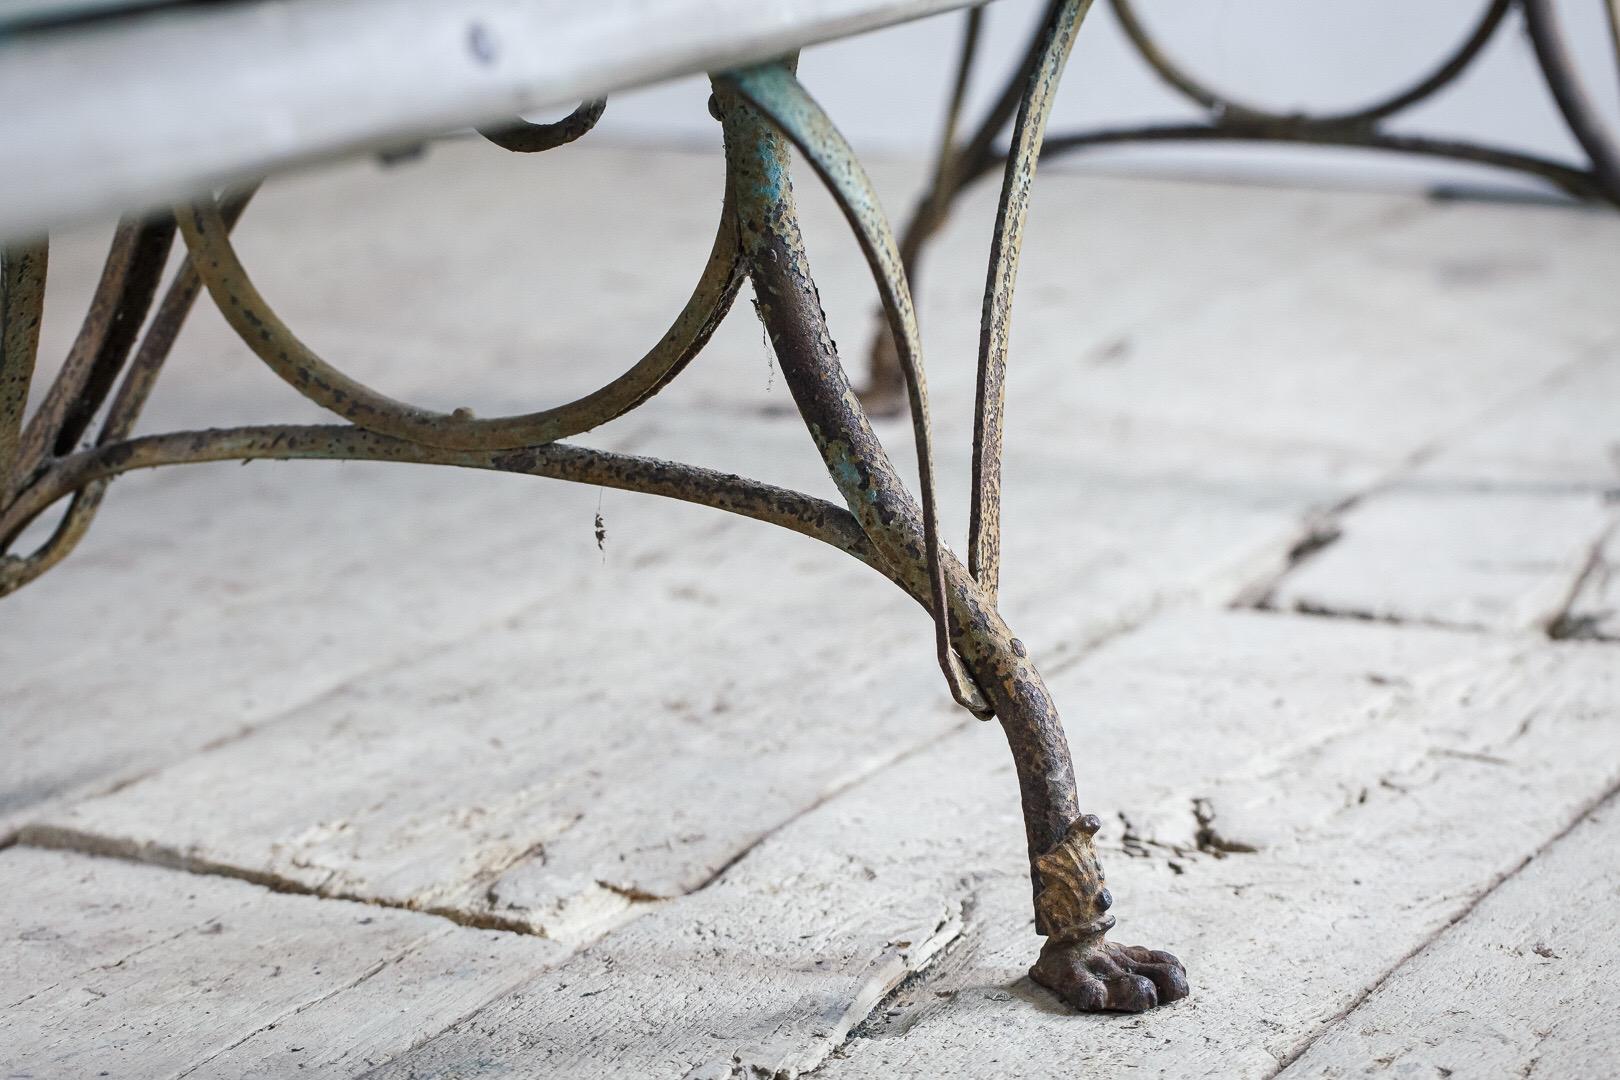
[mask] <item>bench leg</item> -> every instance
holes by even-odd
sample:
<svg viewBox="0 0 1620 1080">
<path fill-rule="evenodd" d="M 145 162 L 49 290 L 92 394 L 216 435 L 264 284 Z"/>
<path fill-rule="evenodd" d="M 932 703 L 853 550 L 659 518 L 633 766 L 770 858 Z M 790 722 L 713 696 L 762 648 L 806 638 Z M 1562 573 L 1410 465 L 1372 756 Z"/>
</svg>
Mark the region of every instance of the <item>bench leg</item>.
<svg viewBox="0 0 1620 1080">
<path fill-rule="evenodd" d="M 1024 645 L 1013 636 L 990 599 L 958 559 L 942 553 L 952 643 L 1005 730 L 1017 770 L 1030 857 L 1038 933 L 1048 938 L 1031 975 L 1081 1011 L 1139 1011 L 1187 996 L 1183 966 L 1168 953 L 1115 945 L 1104 936 L 1115 922 L 1093 843 L 1099 819 L 1079 812 L 1068 744 L 1054 704 Z M 787 174 L 788 142 L 739 97 L 722 91 L 729 165 L 738 201 L 739 231 L 756 296 L 784 378 L 835 483 L 876 549 L 887 557 L 897 578 L 915 582 L 913 595 L 928 596 L 922 511 L 897 475 L 839 361 L 808 266 Z"/>
</svg>

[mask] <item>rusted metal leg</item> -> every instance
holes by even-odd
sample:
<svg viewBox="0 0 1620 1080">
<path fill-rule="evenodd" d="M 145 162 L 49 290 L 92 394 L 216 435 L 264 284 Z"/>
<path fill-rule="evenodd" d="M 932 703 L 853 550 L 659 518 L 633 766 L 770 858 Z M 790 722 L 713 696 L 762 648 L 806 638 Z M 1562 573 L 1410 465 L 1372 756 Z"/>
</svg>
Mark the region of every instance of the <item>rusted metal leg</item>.
<svg viewBox="0 0 1620 1080">
<path fill-rule="evenodd" d="M 4 505 L 19 482 L 23 418 L 36 361 L 48 257 L 48 242 L 43 240 L 0 248 L 0 506 Z"/>
<path fill-rule="evenodd" d="M 1092 840 L 1098 819 L 1080 815 L 1067 740 L 1049 692 L 1026 652 L 961 563 L 946 551 L 941 558 L 952 643 L 999 718 L 1015 760 L 1031 861 L 1038 932 L 1049 938 L 1031 975 L 1080 1010 L 1138 1011 L 1187 995 L 1182 965 L 1167 953 L 1112 945 L 1104 937 L 1114 922 Z M 876 436 L 838 358 L 809 269 L 797 223 L 788 171 L 789 149 L 785 139 L 722 80 L 716 90 L 726 128 L 727 156 L 737 198 L 740 237 L 764 322 L 791 393 L 847 505 L 880 554 L 914 595 L 930 595 L 922 511 L 903 485 Z"/>
</svg>

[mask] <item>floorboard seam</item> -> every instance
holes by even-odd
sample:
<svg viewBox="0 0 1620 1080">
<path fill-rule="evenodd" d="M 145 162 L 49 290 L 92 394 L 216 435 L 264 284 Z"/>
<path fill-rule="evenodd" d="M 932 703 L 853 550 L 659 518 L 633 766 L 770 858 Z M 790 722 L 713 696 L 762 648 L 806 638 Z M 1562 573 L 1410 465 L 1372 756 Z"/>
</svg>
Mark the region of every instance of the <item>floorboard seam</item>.
<svg viewBox="0 0 1620 1080">
<path fill-rule="evenodd" d="M 27 824 L 18 831 L 16 845 L 122 861 L 201 876 L 230 878 L 263 888 L 271 892 L 345 902 L 404 911 L 441 918 L 450 923 L 474 929 L 501 931 L 546 938 L 525 923 L 469 913 L 446 907 L 418 907 L 405 902 L 326 890 L 270 872 L 253 870 L 213 860 L 200 859 L 168 845 L 149 842 L 135 843 L 106 837 L 93 832 L 50 824 Z"/>
<path fill-rule="evenodd" d="M 1528 387 L 1512 393 L 1476 412 L 1473 416 L 1414 448 L 1383 474 L 1325 510 L 1308 513 L 1301 524 L 1302 536 L 1280 567 L 1237 590 L 1227 604 L 1234 609 L 1277 610 L 1274 597 L 1286 579 L 1302 565 L 1343 537 L 1343 517 L 1368 499 L 1405 481 L 1459 438 L 1509 414 L 1526 401 L 1587 370 L 1613 362 L 1610 356 L 1595 352 L 1561 364 Z M 1329 609 L 1296 608 L 1301 615 L 1376 619 L 1400 625 L 1410 620 Z M 1434 623 L 1448 628 L 1469 629 L 1473 627 Z M 1601 486 L 1593 485 L 1593 493 L 1601 493 Z"/>
<path fill-rule="evenodd" d="M 523 620 L 555 603 L 555 594 L 538 596 L 514 610 L 479 623 L 464 632 L 422 644 L 406 652 L 345 675 L 335 683 L 255 721 L 135 771 L 96 778 L 83 785 L 7 811 L 11 823 L 0 825 L 0 849 L 15 841 L 20 832 L 28 827 L 27 819 L 39 813 L 114 794 L 146 780 L 181 761 L 233 744 L 291 719 L 348 690 L 351 686 L 395 671 L 420 665 L 516 620 Z M 607 443 L 616 452 L 631 453 L 655 433 L 644 426 L 627 432 L 622 440 Z M 718 525 L 730 524 L 730 518 L 721 518 Z"/>
<path fill-rule="evenodd" d="M 1609 803 L 1620 799 L 1620 784 L 1615 784 L 1591 800 L 1561 828 L 1513 866 L 1495 877 L 1444 924 L 1404 955 L 1353 999 L 1348 1005 L 1331 1016 L 1304 1043 L 1280 1057 L 1278 1068 L 1267 1075 L 1266 1080 L 1271 1080 L 1284 1074 L 1322 1038 L 1333 1031 L 1346 1019 L 1360 1009 L 1363 1004 L 1398 972 L 1429 949 L 1475 911 L 1486 899 L 1519 874 L 1536 859 Z"/>
<path fill-rule="evenodd" d="M 1554 641 L 1567 640 L 1613 641 L 1595 632 L 1596 627 L 1572 613 L 1588 584 L 1597 581 L 1612 570 L 1605 559 L 1605 551 L 1610 540 L 1620 528 L 1620 516 L 1616 516 L 1602 533 L 1591 542 L 1585 562 L 1544 628 L 1547 636 Z"/>
</svg>

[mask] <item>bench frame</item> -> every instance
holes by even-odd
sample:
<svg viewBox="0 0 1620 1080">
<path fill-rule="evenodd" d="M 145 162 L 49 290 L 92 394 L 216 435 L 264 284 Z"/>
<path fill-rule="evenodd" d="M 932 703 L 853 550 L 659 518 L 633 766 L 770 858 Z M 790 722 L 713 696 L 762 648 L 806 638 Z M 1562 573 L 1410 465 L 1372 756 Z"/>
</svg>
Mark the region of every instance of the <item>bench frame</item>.
<svg viewBox="0 0 1620 1080">
<path fill-rule="evenodd" d="M 1407 154 L 1465 162 L 1534 175 L 1571 200 L 1620 208 L 1620 144 L 1604 125 L 1583 86 L 1565 42 L 1553 0 L 1489 0 L 1465 39 L 1421 78 L 1401 90 L 1358 108 L 1321 114 L 1284 113 L 1239 101 L 1199 80 L 1155 41 L 1131 0 L 1107 0 L 1137 55 L 1163 82 L 1204 113 L 1201 122 L 1112 127 L 1053 134 L 1038 151 L 1042 160 L 1104 147 L 1134 144 L 1199 144 L 1233 142 L 1295 144 Z M 1520 8 L 1537 63 L 1560 114 L 1587 161 L 1566 163 L 1500 146 L 1388 131 L 1387 123 L 1456 83 L 1500 34 L 1514 9 Z M 1007 158 L 998 143 L 1015 114 L 1039 49 L 1039 34 L 1006 77 L 993 104 L 972 132 L 959 137 L 965 92 L 977 60 L 983 8 L 967 10 L 955 84 L 938 147 L 932 179 L 901 232 L 900 250 L 906 273 L 915 282 L 926 245 L 948 219 L 952 205 L 966 188 L 1003 167 Z M 903 378 L 892 338 L 880 324 L 869 348 L 869 375 L 861 396 L 874 415 L 892 415 L 904 407 Z M 1605 9 L 1616 59 L 1620 64 L 1620 0 L 1597 0 Z"/>
<path fill-rule="evenodd" d="M 1366 108 L 1328 116 L 1281 115 L 1233 101 L 1197 82 L 1156 46 L 1126 0 L 1110 0 L 1138 53 L 1165 81 L 1206 110 L 1206 123 L 1044 136 L 1059 79 L 1091 0 L 1052 0 L 1027 52 L 982 123 L 961 142 L 956 133 L 983 14 L 971 9 L 933 182 L 898 243 L 858 161 L 832 122 L 797 80 L 793 58 L 715 74 L 709 107 L 724 131 L 727 188 L 714 244 L 692 296 L 665 336 L 622 376 L 576 402 L 520 416 L 480 418 L 463 409 L 446 415 L 393 400 L 358 382 L 305 346 L 257 291 L 229 240 L 255 185 L 232 188 L 158 215 L 122 220 L 80 334 L 32 418 L 24 416 L 37 350 L 49 242 L 12 243 L 0 257 L 0 596 L 20 588 L 68 556 L 89 527 L 112 479 L 129 470 L 205 461 L 310 458 L 390 460 L 524 473 L 677 498 L 769 522 L 833 545 L 873 567 L 917 600 L 934 621 L 938 661 L 955 700 L 980 718 L 1000 720 L 1015 761 L 1028 842 L 1037 933 L 1046 938 L 1030 974 L 1080 1011 L 1140 1011 L 1187 995 L 1186 972 L 1174 955 L 1106 940 L 1115 920 L 1093 839 L 1102 822 L 1080 811 L 1067 739 L 1051 694 L 997 609 L 1004 385 L 1014 285 L 1033 176 L 1041 156 L 1133 140 L 1270 140 L 1433 154 L 1530 172 L 1578 199 L 1620 204 L 1620 157 L 1586 101 L 1559 35 L 1550 0 L 1490 0 L 1473 32 L 1452 56 L 1412 87 Z M 651 399 L 702 349 L 747 279 L 796 405 L 846 505 L 695 466 L 568 445 L 561 440 L 607 423 Z M 1000 167 L 1002 179 L 981 319 L 969 547 L 964 565 L 939 538 L 926 384 L 910 284 L 923 248 L 965 186 Z M 321 426 L 257 426 L 134 437 L 132 428 L 191 308 L 204 288 L 245 343 L 285 381 L 347 423 Z M 1584 169 L 1494 147 L 1389 134 L 1380 125 L 1456 80 L 1498 31 L 1513 4 L 1519 3 L 1552 95 L 1590 162 Z M 809 268 L 789 177 L 791 150 L 796 148 L 840 205 L 868 261 L 883 309 L 868 400 L 880 408 L 908 406 L 920 475 L 915 497 L 900 479 L 837 355 Z M 479 130 L 507 151 L 531 153 L 558 149 L 591 131 L 604 106 L 594 99 L 554 124 L 508 123 Z M 5 554 L 28 526 L 65 500 L 65 509 L 47 539 L 32 553 Z M 158 301 L 163 269 L 178 232 L 189 252 Z M 103 420 L 91 448 L 77 448 L 99 414 Z M 1613 24 L 1620 28 L 1620 0 L 1607 0 Z M 1010 123 L 1010 147 L 999 151 L 996 141 Z"/>
<path fill-rule="evenodd" d="M 777 524 L 836 546 L 878 570 L 919 602 L 934 621 L 939 664 L 956 701 L 983 719 L 999 718 L 1014 757 L 1026 826 L 1037 931 L 1046 939 L 1031 975 L 1080 1010 L 1140 1011 L 1187 995 L 1186 972 L 1171 954 L 1107 941 L 1115 920 L 1093 840 L 1101 821 L 1080 811 L 1069 747 L 1056 707 L 1029 655 L 998 614 L 1001 440 L 1004 380 L 1013 288 L 1031 184 L 1055 90 L 1090 0 L 1058 0 L 1047 11 L 1022 79 L 994 231 L 976 406 L 970 551 L 964 566 L 939 540 L 926 386 L 912 300 L 898 245 L 858 161 L 831 121 L 797 80 L 793 58 L 715 75 L 709 108 L 724 130 L 727 189 L 714 247 L 686 306 L 664 337 L 620 378 L 570 404 L 520 416 L 480 419 L 464 409 L 446 415 L 387 398 L 310 351 L 259 294 L 231 244 L 229 232 L 253 193 L 248 185 L 156 215 L 124 218 L 83 326 L 54 382 L 25 424 L 24 410 L 36 357 L 48 242 L 15 244 L 4 251 L 0 299 L 0 554 L 52 506 L 67 504 L 49 537 L 34 552 L 0 555 L 0 596 L 23 586 L 65 558 L 90 526 L 112 478 L 133 469 L 219 460 L 334 458 L 436 463 L 545 476 L 683 499 Z M 697 355 L 748 278 L 781 370 L 845 506 L 740 477 L 677 463 L 574 446 L 560 440 L 604 424 L 649 400 Z M 919 493 L 909 492 L 874 433 L 831 341 L 805 253 L 788 172 L 795 146 L 840 204 L 870 264 L 911 412 L 919 472 Z M 348 423 L 322 426 L 270 425 L 132 437 L 133 426 L 191 307 L 204 288 L 243 342 L 291 386 Z M 482 131 L 492 142 L 519 153 L 556 149 L 589 132 L 603 108 L 592 100 L 556 124 L 511 123 Z M 149 321 L 166 261 L 178 231 L 188 252 Z M 90 449 L 77 446 L 105 404 L 105 417 Z"/>
</svg>

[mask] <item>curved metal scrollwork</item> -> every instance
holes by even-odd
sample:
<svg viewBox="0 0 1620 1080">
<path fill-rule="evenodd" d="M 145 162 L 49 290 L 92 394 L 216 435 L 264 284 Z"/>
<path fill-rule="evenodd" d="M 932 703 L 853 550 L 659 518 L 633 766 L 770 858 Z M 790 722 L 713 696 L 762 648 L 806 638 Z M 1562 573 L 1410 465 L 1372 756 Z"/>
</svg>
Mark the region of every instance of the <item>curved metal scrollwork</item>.
<svg viewBox="0 0 1620 1080">
<path fill-rule="evenodd" d="M 1126 36 L 1138 54 L 1163 81 L 1222 122 L 1260 126 L 1295 124 L 1322 129 L 1366 126 L 1412 107 L 1448 85 L 1465 71 L 1493 37 L 1511 7 L 1514 0 L 1491 0 L 1468 37 L 1453 53 L 1417 83 L 1368 106 L 1342 112 L 1316 115 L 1278 112 L 1243 103 L 1211 89 L 1179 66 L 1154 40 L 1137 15 L 1132 0 L 1111 0 L 1111 5 Z"/>
<path fill-rule="evenodd" d="M 202 202 L 178 211 L 180 228 L 197 270 L 219 309 L 236 332 L 273 371 L 311 400 L 364 429 L 445 449 L 504 449 L 541 444 L 578 434 L 612 420 L 652 396 L 700 351 L 732 304 L 743 277 L 738 260 L 730 184 L 708 263 L 684 309 L 664 337 L 626 373 L 591 394 L 564 405 L 524 415 L 479 419 L 466 412 L 438 413 L 395 400 L 351 378 L 308 348 L 279 318 L 255 288 L 236 253 L 216 207 Z"/>
<path fill-rule="evenodd" d="M 602 116 L 606 105 L 606 99 L 593 99 L 582 103 L 564 119 L 552 123 L 538 124 L 519 119 L 497 125 L 486 125 L 477 127 L 478 133 L 491 142 L 509 151 L 521 153 L 535 153 L 548 151 L 575 141 L 591 131 Z"/>
<path fill-rule="evenodd" d="M 1099 147 L 1135 143 L 1267 142 L 1328 146 L 1449 159 L 1530 174 L 1577 200 L 1620 205 L 1620 145 L 1598 116 L 1568 54 L 1553 0 L 1489 0 L 1466 37 L 1448 56 L 1412 85 L 1362 107 L 1319 114 L 1281 112 L 1238 100 L 1209 86 L 1176 62 L 1156 41 L 1135 10 L 1134 0 L 1109 0 L 1119 23 L 1140 58 L 1169 86 L 1205 112 L 1201 122 L 1152 124 L 1054 134 L 1044 140 L 1038 156 L 1046 158 Z M 1383 124 L 1452 85 L 1496 38 L 1516 5 L 1523 8 L 1526 32 L 1555 103 L 1587 159 L 1585 163 L 1568 163 L 1503 147 L 1388 131 Z M 902 232 L 901 250 L 907 274 L 915 280 L 924 246 L 947 219 L 952 202 L 962 190 L 1010 160 L 994 148 L 1043 53 L 1043 29 L 1052 23 L 1054 4 L 999 97 L 970 136 L 957 141 L 959 102 L 953 97 L 931 183 Z M 876 413 L 896 410 L 898 375 L 893 338 L 881 324 L 874 335 L 870 352 L 870 378 L 861 396 Z M 976 8 L 968 16 L 955 85 L 965 85 L 976 59 L 982 16 Z M 1620 61 L 1620 0 L 1594 0 L 1604 4 L 1618 65 Z M 999 255 L 992 253 L 992 268 L 1000 264 Z"/>
</svg>

